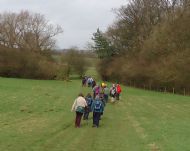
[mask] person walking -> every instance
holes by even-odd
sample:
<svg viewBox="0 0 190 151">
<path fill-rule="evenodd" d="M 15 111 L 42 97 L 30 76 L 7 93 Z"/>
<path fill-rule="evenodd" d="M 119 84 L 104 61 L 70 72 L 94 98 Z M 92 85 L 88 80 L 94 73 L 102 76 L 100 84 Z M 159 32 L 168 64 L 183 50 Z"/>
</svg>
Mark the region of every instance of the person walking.
<svg viewBox="0 0 190 151">
<path fill-rule="evenodd" d="M 81 92 L 75 100 L 72 106 L 71 111 L 75 111 L 76 113 L 75 123 L 75 127 L 78 128 L 80 127 L 81 119 L 84 112 L 85 107 L 87 107 L 87 104 L 83 94 Z"/>
<path fill-rule="evenodd" d="M 98 94 L 99 96 L 100 90 L 100 86 L 98 84 L 92 89 L 93 93 L 93 99 L 95 99 Z"/>
<path fill-rule="evenodd" d="M 82 79 L 82 87 L 85 87 L 86 85 L 87 77 L 85 75 Z"/>
<path fill-rule="evenodd" d="M 91 95 L 89 92 L 85 98 L 87 104 L 87 108 L 86 106 L 85 111 L 83 116 L 83 120 L 88 120 L 89 113 L 91 112 L 91 108 L 93 100 Z"/>
<path fill-rule="evenodd" d="M 110 94 L 112 104 L 114 101 L 115 103 L 116 92 L 116 88 L 115 84 L 112 84 L 112 87 L 110 89 Z"/>
<path fill-rule="evenodd" d="M 98 128 L 99 126 L 99 122 L 102 112 L 103 114 L 104 106 L 101 100 L 100 100 L 99 96 L 96 96 L 95 101 L 93 101 L 92 105 L 93 119 L 93 126 L 91 127 L 95 127 Z"/>
<path fill-rule="evenodd" d="M 106 84 L 104 87 L 104 99 L 107 104 L 109 97 L 109 93 L 110 93 L 108 88 Z"/>
<path fill-rule="evenodd" d="M 118 83 L 116 86 L 116 100 L 119 100 L 121 91 L 122 91 L 121 88 L 121 87 Z"/>
<path fill-rule="evenodd" d="M 96 86 L 96 82 L 95 79 L 93 79 L 92 84 L 92 89 Z"/>
</svg>

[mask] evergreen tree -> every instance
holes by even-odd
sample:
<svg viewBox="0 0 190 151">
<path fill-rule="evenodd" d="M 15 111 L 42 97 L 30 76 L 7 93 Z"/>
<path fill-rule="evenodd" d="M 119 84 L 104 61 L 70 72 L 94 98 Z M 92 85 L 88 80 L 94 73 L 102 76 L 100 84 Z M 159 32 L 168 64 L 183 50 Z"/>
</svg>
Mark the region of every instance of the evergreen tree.
<svg viewBox="0 0 190 151">
<path fill-rule="evenodd" d="M 99 29 L 100 28 L 98 28 L 96 33 L 94 33 L 92 39 L 94 42 L 94 46 L 92 47 L 95 53 L 97 53 L 98 57 L 101 59 L 105 58 L 109 58 L 114 55 L 114 48 L 111 44 Z"/>
</svg>

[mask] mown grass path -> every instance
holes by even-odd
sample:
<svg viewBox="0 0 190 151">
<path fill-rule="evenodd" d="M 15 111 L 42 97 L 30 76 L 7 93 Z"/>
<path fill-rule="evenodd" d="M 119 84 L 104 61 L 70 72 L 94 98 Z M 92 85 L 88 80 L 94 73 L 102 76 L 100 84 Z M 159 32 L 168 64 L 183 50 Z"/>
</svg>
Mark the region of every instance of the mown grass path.
<svg viewBox="0 0 190 151">
<path fill-rule="evenodd" d="M 56 81 L 25 80 L 21 79 L 16 79 L 0 78 L 0 151 L 113 151 L 190 151 L 190 97 L 166 94 L 146 91 L 130 88 L 122 87 L 123 89 L 121 100 L 115 104 L 108 103 L 106 107 L 105 112 L 100 124 L 100 129 L 92 128 L 92 119 L 87 122 L 82 121 L 82 127 L 79 129 L 74 128 L 74 120 L 75 114 L 70 112 L 71 106 L 78 93 L 82 91 L 86 94 L 92 90 L 89 88 L 82 88 L 80 80 L 74 80 L 70 82 Z"/>
</svg>

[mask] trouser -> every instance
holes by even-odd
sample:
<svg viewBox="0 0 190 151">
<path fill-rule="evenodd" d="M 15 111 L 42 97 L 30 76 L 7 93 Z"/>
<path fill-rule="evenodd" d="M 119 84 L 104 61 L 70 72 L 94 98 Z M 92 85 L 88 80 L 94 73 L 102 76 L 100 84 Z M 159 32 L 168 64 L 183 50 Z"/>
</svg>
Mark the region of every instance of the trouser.
<svg viewBox="0 0 190 151">
<path fill-rule="evenodd" d="M 88 120 L 89 112 L 85 112 L 83 118 L 84 120 Z"/>
<path fill-rule="evenodd" d="M 104 98 L 106 103 L 108 102 L 108 95 L 106 94 L 104 94 Z"/>
<path fill-rule="evenodd" d="M 101 112 L 93 112 L 93 125 L 97 126 L 98 128 L 99 126 L 99 122 L 101 114 Z"/>
<path fill-rule="evenodd" d="M 93 99 L 95 99 L 96 95 L 95 91 L 94 93 L 93 91 Z"/>
<path fill-rule="evenodd" d="M 119 99 L 120 94 L 118 93 L 116 93 L 116 100 L 120 100 Z"/>
<path fill-rule="evenodd" d="M 76 113 L 75 126 L 76 127 L 80 127 L 81 120 L 83 113 L 77 112 Z"/>
</svg>

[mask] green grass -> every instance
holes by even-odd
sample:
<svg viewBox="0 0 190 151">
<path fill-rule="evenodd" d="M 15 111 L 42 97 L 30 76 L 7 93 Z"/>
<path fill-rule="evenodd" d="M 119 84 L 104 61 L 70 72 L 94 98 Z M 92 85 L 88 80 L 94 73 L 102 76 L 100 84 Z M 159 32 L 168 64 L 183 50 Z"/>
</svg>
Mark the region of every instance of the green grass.
<svg viewBox="0 0 190 151">
<path fill-rule="evenodd" d="M 96 73 L 95 67 L 89 67 L 86 73 L 87 76 L 89 76 L 93 77 L 96 81 L 101 79 L 97 72 Z"/>
<path fill-rule="evenodd" d="M 47 81 L 18 79 L 0 78 L 0 151 L 159 151 L 190 151 L 190 117 L 190 97 L 152 92 L 137 89 L 122 87 L 123 89 L 121 101 L 114 104 L 109 103 L 106 107 L 104 115 L 100 123 L 100 129 L 92 128 L 92 119 L 87 122 L 82 121 L 82 127 L 79 129 L 74 128 L 74 122 L 75 114 L 70 112 L 71 106 L 78 93 L 82 91 L 86 94 L 88 92 L 92 90 L 88 88 L 81 88 L 81 81 L 77 80 L 72 80 L 71 82 L 55 81 Z"/>
</svg>

